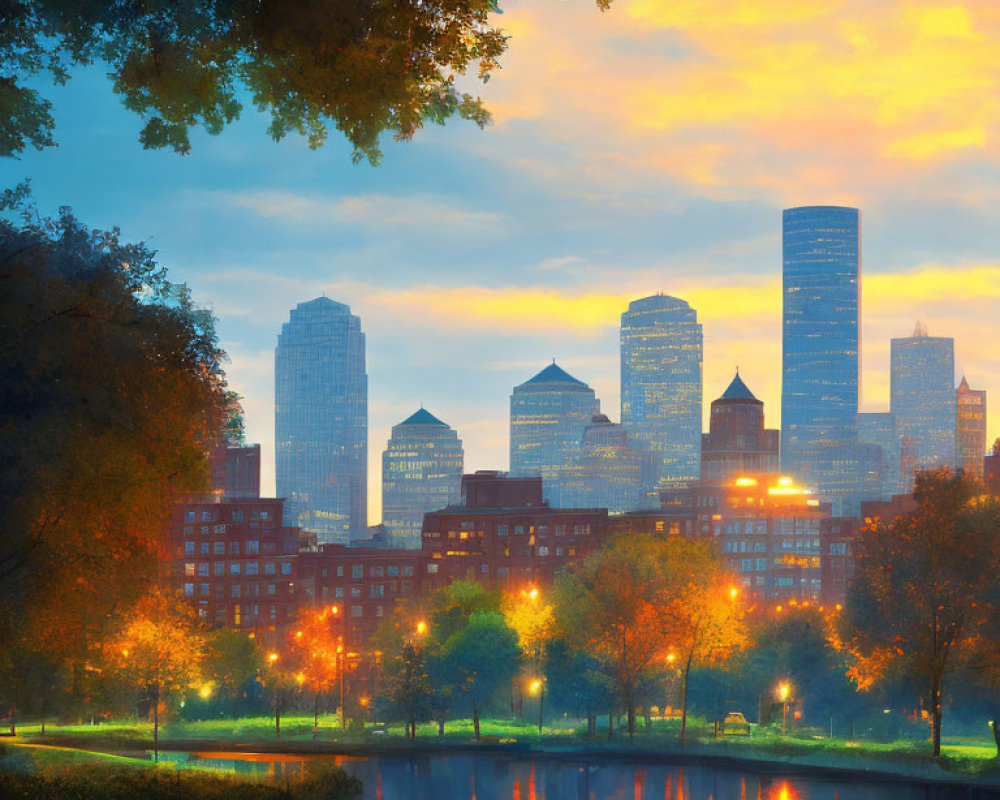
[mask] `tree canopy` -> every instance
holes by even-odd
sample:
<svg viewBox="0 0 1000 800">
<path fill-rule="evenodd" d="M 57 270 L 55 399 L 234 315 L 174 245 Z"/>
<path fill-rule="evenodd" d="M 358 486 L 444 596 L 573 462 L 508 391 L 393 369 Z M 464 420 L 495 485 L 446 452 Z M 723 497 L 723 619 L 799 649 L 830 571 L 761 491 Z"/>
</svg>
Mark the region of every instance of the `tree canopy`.
<svg viewBox="0 0 1000 800">
<path fill-rule="evenodd" d="M 890 676 L 900 676 L 919 687 L 921 703 L 931 722 L 934 756 L 940 755 L 942 696 L 946 677 L 959 669 L 996 670 L 997 659 L 992 651 L 1000 607 L 1000 500 L 982 494 L 982 486 L 969 476 L 943 471 L 918 473 L 914 492 L 918 510 L 888 521 L 872 519 L 858 544 L 856 575 L 850 587 L 840 630 L 846 646 L 858 659 L 853 673 L 863 688 Z"/>
<path fill-rule="evenodd" d="M 120 607 L 136 603 L 156 576 L 157 548 L 163 523 L 176 494 L 202 490 L 207 483 L 206 450 L 221 435 L 230 404 L 211 315 L 195 307 L 185 286 L 172 284 L 147 247 L 121 241 L 118 231 L 89 230 L 64 208 L 57 219 L 40 218 L 24 205 L 24 190 L 3 194 L 0 204 L 24 212 L 20 221 L 0 216 L 0 409 L 0 641 L 16 629 L 64 657 L 84 657 Z"/>
<path fill-rule="evenodd" d="M 123 104 L 144 121 L 139 137 L 144 147 L 190 152 L 190 130 L 198 125 L 214 135 L 238 118 L 245 102 L 270 115 L 269 134 L 276 140 L 293 131 L 307 137 L 311 148 L 321 146 L 331 123 L 353 144 L 355 160 L 379 161 L 379 136 L 384 132 L 409 140 L 426 121 L 441 123 L 456 114 L 483 127 L 490 118 L 479 98 L 457 88 L 455 77 L 472 69 L 485 82 L 496 67 L 508 39 L 489 19 L 496 0 L 426 0 L 420 2 L 357 0 L 199 0 L 108 3 L 97 0 L 11 0 L 0 9 L 0 147 L 0 154 L 9 156 L 54 145 L 52 105 L 27 79 L 45 71 L 62 84 L 75 66 L 103 63 Z"/>
</svg>

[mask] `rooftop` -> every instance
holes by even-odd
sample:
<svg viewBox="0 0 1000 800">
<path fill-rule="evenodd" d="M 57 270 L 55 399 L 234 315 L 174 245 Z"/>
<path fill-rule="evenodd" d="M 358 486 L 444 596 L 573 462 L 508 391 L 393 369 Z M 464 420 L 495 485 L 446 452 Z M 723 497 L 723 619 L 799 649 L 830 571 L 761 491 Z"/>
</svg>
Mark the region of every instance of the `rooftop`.
<svg viewBox="0 0 1000 800">
<path fill-rule="evenodd" d="M 422 407 L 419 410 L 403 421 L 399 424 L 400 426 L 423 425 L 437 425 L 447 427 L 447 424 L 439 419 Z"/>
</svg>

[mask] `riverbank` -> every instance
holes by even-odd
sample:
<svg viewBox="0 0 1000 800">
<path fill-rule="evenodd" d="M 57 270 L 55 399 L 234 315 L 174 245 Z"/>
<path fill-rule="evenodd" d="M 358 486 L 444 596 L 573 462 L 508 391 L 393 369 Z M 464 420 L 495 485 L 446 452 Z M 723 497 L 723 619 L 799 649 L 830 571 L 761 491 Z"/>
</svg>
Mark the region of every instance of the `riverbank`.
<svg viewBox="0 0 1000 800">
<path fill-rule="evenodd" d="M 781 737 L 767 734 L 745 741 L 701 739 L 681 748 L 669 731 L 644 733 L 629 745 L 626 740 L 586 743 L 566 732 L 541 741 L 489 732 L 487 741 L 473 743 L 464 732 L 454 731 L 445 742 L 430 736 L 411 742 L 389 731 L 364 740 L 316 740 L 301 738 L 300 726 L 292 719 L 284 739 L 275 741 L 272 720 L 269 740 L 239 737 L 236 722 L 243 722 L 244 732 L 261 733 L 260 721 L 228 721 L 231 736 L 219 737 L 222 720 L 205 726 L 202 737 L 190 735 L 198 730 L 197 725 L 170 726 L 161 734 L 160 750 L 205 754 L 271 754 L 308 760 L 330 756 L 381 758 L 426 758 L 451 754 L 491 756 L 500 759 L 540 759 L 593 764 L 607 762 L 710 767 L 792 778 L 814 778 L 847 782 L 969 785 L 1000 788 L 1000 764 L 995 757 L 995 749 L 982 743 L 955 743 L 944 746 L 941 760 L 929 757 L 927 743 L 899 742 L 890 744 L 832 739 Z M 152 734 L 142 726 L 107 726 L 49 727 L 46 735 L 29 727 L 12 743 L 59 752 L 109 754 L 136 764 L 148 762 Z M 485 730 L 518 733 L 519 728 L 502 722 L 484 726 Z"/>
</svg>

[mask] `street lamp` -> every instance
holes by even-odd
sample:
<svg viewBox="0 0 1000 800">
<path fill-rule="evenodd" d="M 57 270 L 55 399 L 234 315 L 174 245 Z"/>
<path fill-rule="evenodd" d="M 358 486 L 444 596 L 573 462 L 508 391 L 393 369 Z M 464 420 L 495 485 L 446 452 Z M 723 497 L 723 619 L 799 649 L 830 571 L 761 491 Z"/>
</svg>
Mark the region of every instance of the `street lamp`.
<svg viewBox="0 0 1000 800">
<path fill-rule="evenodd" d="M 335 618 L 339 618 L 341 622 L 341 627 L 340 644 L 338 644 L 336 651 L 338 663 L 340 707 L 341 723 L 342 730 L 346 730 L 346 709 L 344 703 L 344 669 L 345 663 L 344 652 L 344 648 L 346 644 L 346 616 L 338 605 L 333 605 L 331 608 L 331 613 Z"/>
<path fill-rule="evenodd" d="M 278 676 L 275 668 L 279 657 L 279 653 L 271 651 L 267 655 L 267 659 L 271 668 L 271 672 L 270 676 L 272 683 L 272 690 L 273 694 L 276 738 L 280 740 L 280 718 L 279 697 Z"/>
<path fill-rule="evenodd" d="M 542 734 L 545 678 L 536 678 L 532 680 L 529 686 L 529 690 L 532 695 L 538 695 L 539 699 L 538 714 L 538 733 L 540 738 Z"/>
<path fill-rule="evenodd" d="M 787 729 L 787 716 L 788 700 L 790 693 L 790 684 L 786 681 L 784 681 L 779 684 L 778 691 L 778 695 L 782 702 L 783 707 L 782 720 L 782 736 L 786 735 Z"/>
</svg>

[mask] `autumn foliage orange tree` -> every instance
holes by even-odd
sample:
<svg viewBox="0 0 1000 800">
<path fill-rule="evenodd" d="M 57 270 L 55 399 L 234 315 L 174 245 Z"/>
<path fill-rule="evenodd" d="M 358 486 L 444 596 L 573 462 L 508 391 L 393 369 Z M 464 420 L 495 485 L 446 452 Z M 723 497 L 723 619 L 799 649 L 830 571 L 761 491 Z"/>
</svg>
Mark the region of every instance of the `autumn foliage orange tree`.
<svg viewBox="0 0 1000 800">
<path fill-rule="evenodd" d="M 162 694 L 172 692 L 181 692 L 195 687 L 201 679 L 201 667 L 206 651 L 206 640 L 195 613 L 182 599 L 157 591 L 146 596 L 124 617 L 123 626 L 116 636 L 106 642 L 105 647 L 107 664 L 130 684 L 144 688 L 150 693 L 154 724 L 154 760 L 158 760 L 159 709 Z"/>
<path fill-rule="evenodd" d="M 844 643 L 857 660 L 851 672 L 862 689 L 891 676 L 914 687 L 931 722 L 933 756 L 940 756 L 942 701 L 948 677 L 961 670 L 996 672 L 1000 603 L 1000 500 L 984 495 L 981 485 L 968 476 L 946 470 L 918 474 L 915 487 L 916 511 L 888 520 L 870 519 L 856 550 L 856 575 L 850 586 L 839 632 Z"/>
<path fill-rule="evenodd" d="M 558 580 L 556 587 L 556 628 L 560 638 L 600 660 L 612 677 L 627 712 L 629 737 L 635 733 L 637 691 L 650 671 L 662 671 L 671 652 L 680 658 L 684 675 L 683 708 L 686 716 L 686 682 L 691 668 L 715 658 L 726 658 L 730 649 L 742 643 L 741 615 L 729 591 L 731 580 L 722 570 L 709 542 L 625 534 L 611 541 L 604 549 L 588 557 L 579 570 Z"/>
<path fill-rule="evenodd" d="M 340 609 L 335 614 L 330 606 L 302 608 L 289 633 L 289 669 L 294 672 L 294 679 L 298 685 L 313 693 L 314 727 L 314 739 L 318 728 L 319 700 L 321 695 L 329 691 L 338 677 L 343 660 Z"/>
</svg>

